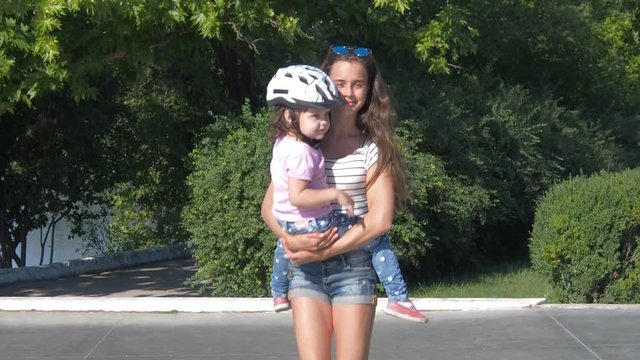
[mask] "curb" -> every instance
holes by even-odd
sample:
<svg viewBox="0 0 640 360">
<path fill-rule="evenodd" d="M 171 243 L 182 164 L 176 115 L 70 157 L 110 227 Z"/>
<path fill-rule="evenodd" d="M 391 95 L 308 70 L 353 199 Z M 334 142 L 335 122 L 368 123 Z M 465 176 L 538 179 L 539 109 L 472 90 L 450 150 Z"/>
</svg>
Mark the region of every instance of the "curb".
<svg viewBox="0 0 640 360">
<path fill-rule="evenodd" d="M 578 309 L 587 309 L 610 310 L 640 310 L 640 304 L 543 304 L 539 306 L 542 308 L 567 309 L 571 310 Z"/>
<path fill-rule="evenodd" d="M 61 311 L 84 312 L 148 312 L 191 313 L 269 313 L 273 312 L 272 298 L 212 298 L 190 297 L 1 297 L 0 302 L 0 311 Z M 417 309 L 423 311 L 450 311 L 518 309 L 533 308 L 545 303 L 545 298 L 503 299 L 477 298 L 460 299 L 442 298 L 419 298 L 412 299 Z M 378 298 L 377 311 L 382 311 L 387 305 L 387 298 Z"/>
<path fill-rule="evenodd" d="M 0 269 L 0 286 L 4 286 L 23 281 L 48 280 L 71 276 L 93 273 L 97 273 L 162 261 L 184 258 L 191 256 L 190 252 L 185 244 L 176 244 L 164 247 L 126 251 L 117 253 L 92 257 L 88 257 L 42 266 L 33 266 L 9 269 Z"/>
</svg>

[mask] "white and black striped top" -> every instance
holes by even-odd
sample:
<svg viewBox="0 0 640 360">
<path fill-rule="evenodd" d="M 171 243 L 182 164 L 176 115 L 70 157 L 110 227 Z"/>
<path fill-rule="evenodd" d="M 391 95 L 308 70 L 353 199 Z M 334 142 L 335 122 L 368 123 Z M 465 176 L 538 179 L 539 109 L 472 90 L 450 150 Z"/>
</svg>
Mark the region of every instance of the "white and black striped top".
<svg viewBox="0 0 640 360">
<path fill-rule="evenodd" d="M 378 150 L 376 144 L 368 137 L 362 145 L 351 154 L 339 159 L 334 160 L 325 158 L 325 171 L 327 178 L 327 183 L 329 187 L 335 187 L 344 191 L 351 196 L 354 202 L 354 215 L 362 215 L 368 213 L 368 206 L 366 198 L 366 175 L 371 166 L 376 163 L 378 155 Z M 336 210 L 345 210 L 338 204 L 333 202 L 332 207 Z"/>
</svg>

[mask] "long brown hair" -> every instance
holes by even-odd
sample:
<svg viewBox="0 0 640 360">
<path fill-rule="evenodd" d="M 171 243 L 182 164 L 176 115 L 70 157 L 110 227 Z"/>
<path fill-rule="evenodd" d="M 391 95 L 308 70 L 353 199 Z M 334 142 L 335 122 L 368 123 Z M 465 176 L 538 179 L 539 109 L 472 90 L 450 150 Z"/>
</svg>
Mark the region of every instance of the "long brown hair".
<svg viewBox="0 0 640 360">
<path fill-rule="evenodd" d="M 285 119 L 284 112 L 289 109 L 285 106 L 278 103 L 275 108 L 273 113 L 271 117 L 271 125 L 269 129 L 269 139 L 273 144 L 277 138 L 281 136 L 287 135 L 292 129 L 291 127 Z"/>
<path fill-rule="evenodd" d="M 338 61 L 357 62 L 362 64 L 367 72 L 368 87 L 365 103 L 359 111 L 356 120 L 356 126 L 376 144 L 378 148 L 377 168 L 372 177 L 367 184 L 367 189 L 371 186 L 384 170 L 388 171 L 393 181 L 393 187 L 395 195 L 395 207 L 396 213 L 403 209 L 409 196 L 404 163 L 397 145 L 398 141 L 394 126 L 396 115 L 388 88 L 380 73 L 376 62 L 371 53 L 367 56 L 361 57 L 356 56 L 350 52 L 340 55 L 330 51 L 320 67 L 329 75 L 334 63 Z"/>
</svg>

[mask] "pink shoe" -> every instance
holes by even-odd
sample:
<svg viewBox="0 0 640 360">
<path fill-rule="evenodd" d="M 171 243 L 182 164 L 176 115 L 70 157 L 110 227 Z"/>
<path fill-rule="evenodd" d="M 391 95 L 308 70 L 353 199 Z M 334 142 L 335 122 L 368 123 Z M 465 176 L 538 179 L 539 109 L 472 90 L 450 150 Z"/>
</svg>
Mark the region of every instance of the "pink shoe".
<svg viewBox="0 0 640 360">
<path fill-rule="evenodd" d="M 398 302 L 388 302 L 388 306 L 383 311 L 389 315 L 411 321 L 415 322 L 426 323 L 428 322 L 428 318 L 424 314 L 417 310 L 411 301 L 407 301 L 412 305 L 410 307 L 406 307 L 402 305 Z"/>
<path fill-rule="evenodd" d="M 290 309 L 290 303 L 287 297 L 278 297 L 273 299 L 274 303 L 274 311 L 276 312 L 280 312 L 285 311 Z"/>
</svg>

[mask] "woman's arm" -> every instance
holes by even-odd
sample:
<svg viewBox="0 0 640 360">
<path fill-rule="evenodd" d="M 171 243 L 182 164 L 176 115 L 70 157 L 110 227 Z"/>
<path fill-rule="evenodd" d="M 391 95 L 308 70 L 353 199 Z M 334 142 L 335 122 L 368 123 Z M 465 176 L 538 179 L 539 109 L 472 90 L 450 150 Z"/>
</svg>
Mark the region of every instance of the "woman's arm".
<svg viewBox="0 0 640 360">
<path fill-rule="evenodd" d="M 290 259 L 296 263 L 304 263 L 325 260 L 323 259 L 357 249 L 391 229 L 394 215 L 394 200 L 393 181 L 389 173 L 385 169 L 376 180 L 369 188 L 366 193 L 369 211 L 363 216 L 362 220 L 355 225 L 329 247 L 323 249 L 310 251 L 300 251 L 290 254 Z M 375 171 L 375 165 L 368 170 L 367 175 L 368 179 Z"/>
<path fill-rule="evenodd" d="M 279 226 L 275 217 L 272 212 L 273 200 L 273 183 L 270 183 L 262 203 L 261 210 L 261 216 L 263 220 L 272 233 L 281 240 L 288 253 L 293 251 L 308 250 L 317 250 L 325 247 L 329 245 L 337 239 L 337 229 L 334 227 L 322 233 L 312 233 L 293 235 L 286 232 Z"/>
<path fill-rule="evenodd" d="M 289 234 L 284 231 L 278 224 L 276 219 L 272 212 L 273 202 L 273 195 L 274 191 L 272 182 L 270 182 L 269 186 L 265 194 L 261 207 L 261 216 L 263 220 L 267 226 L 276 237 L 280 239 L 285 240 Z"/>
</svg>

